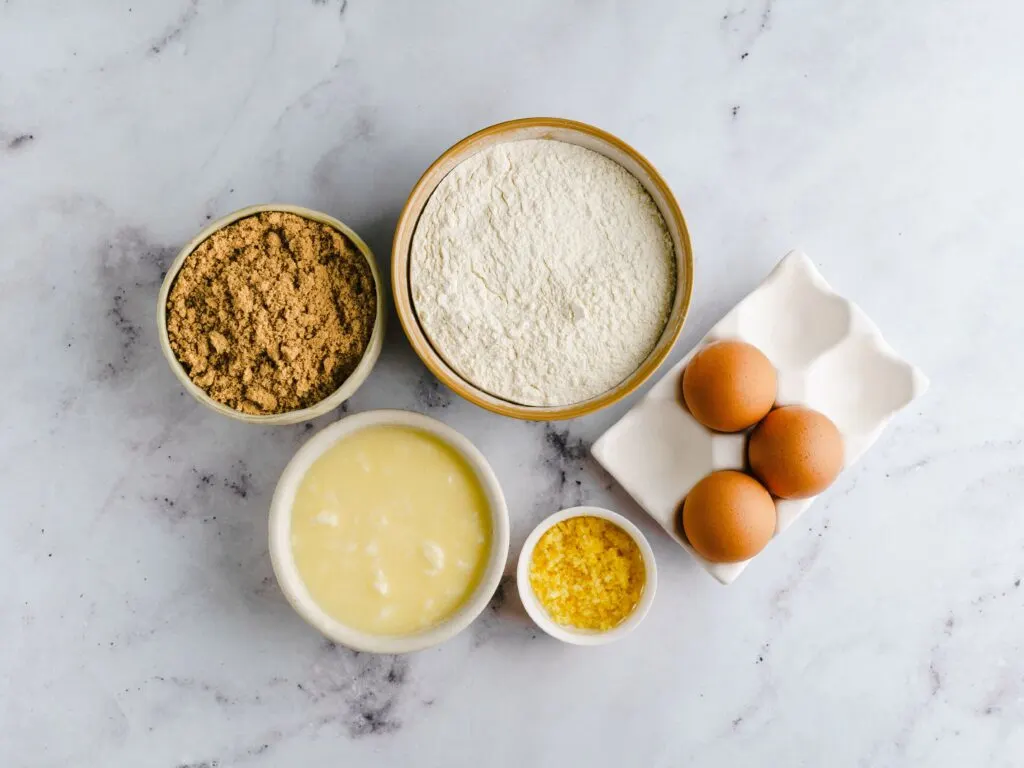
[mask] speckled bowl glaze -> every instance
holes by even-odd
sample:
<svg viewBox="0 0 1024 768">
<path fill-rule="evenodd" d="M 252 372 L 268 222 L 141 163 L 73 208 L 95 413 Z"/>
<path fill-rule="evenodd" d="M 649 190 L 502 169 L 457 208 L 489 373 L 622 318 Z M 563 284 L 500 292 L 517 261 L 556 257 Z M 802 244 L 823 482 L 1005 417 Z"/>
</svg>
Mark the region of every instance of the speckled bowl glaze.
<svg viewBox="0 0 1024 768">
<path fill-rule="evenodd" d="M 330 425 L 309 439 L 295 455 L 283 471 L 272 498 L 269 520 L 269 549 L 273 568 L 282 592 L 299 615 L 331 640 L 357 650 L 378 653 L 405 653 L 424 649 L 446 641 L 467 627 L 484 609 L 496 591 L 502 577 L 509 549 L 510 526 L 507 506 L 498 480 L 483 454 L 461 433 L 437 420 L 417 413 L 398 410 L 377 410 L 348 416 Z M 303 477 L 313 463 L 326 451 L 344 437 L 364 428 L 379 425 L 394 425 L 414 428 L 432 434 L 456 450 L 470 465 L 484 490 L 491 516 L 492 530 L 491 546 L 484 572 L 475 590 L 456 612 L 443 621 L 421 632 L 405 635 L 374 635 L 351 628 L 324 612 L 310 595 L 297 569 L 291 547 L 291 512 L 297 490 Z"/>
<path fill-rule="evenodd" d="M 216 413 L 244 422 L 267 425 L 285 425 L 298 423 L 318 417 L 336 408 L 353 395 L 369 375 L 379 356 L 385 335 L 386 299 L 377 263 L 369 246 L 349 226 L 326 214 L 299 206 L 284 204 L 263 204 L 243 208 L 212 222 L 181 249 L 168 270 L 161 287 L 157 302 L 157 327 L 160 346 L 171 369 L 187 392 L 198 401 Z M 309 407 L 271 415 L 247 414 L 216 401 L 192 381 L 171 348 L 167 330 L 167 299 L 178 273 L 187 259 L 199 244 L 221 229 L 241 219 L 263 212 L 273 211 L 290 213 L 332 227 L 351 241 L 365 258 L 371 270 L 376 290 L 377 310 L 371 337 L 362 358 L 356 368 L 339 388 L 320 401 Z"/>
<path fill-rule="evenodd" d="M 657 569 L 653 552 L 647 540 L 639 529 L 622 515 L 600 507 L 581 506 L 563 510 L 548 517 L 535 527 L 525 542 L 520 554 L 517 566 L 517 586 L 524 607 L 530 617 L 544 632 L 557 639 L 570 644 L 590 646 L 606 644 L 622 638 L 637 628 L 647 614 L 653 602 L 657 588 Z M 599 632 L 577 629 L 556 623 L 550 616 L 537 597 L 530 583 L 529 575 L 530 565 L 535 547 L 542 536 L 553 526 L 567 519 L 586 516 L 597 517 L 610 521 L 620 528 L 635 541 L 643 558 L 646 575 L 644 590 L 636 607 L 619 625 L 609 630 Z"/>
<path fill-rule="evenodd" d="M 673 538 L 722 584 L 732 583 L 751 561 L 712 564 L 696 553 L 682 535 L 678 522 L 680 505 L 693 486 L 710 471 L 726 469 L 745 470 L 747 433 L 723 434 L 710 431 L 694 419 L 681 401 L 679 381 L 686 364 L 705 344 L 722 339 L 739 339 L 760 348 L 776 368 L 779 383 L 776 405 L 804 405 L 824 413 L 836 424 L 844 441 L 844 468 L 849 467 L 874 443 L 892 416 L 926 391 L 929 382 L 919 369 L 897 356 L 871 320 L 856 305 L 834 292 L 806 255 L 795 250 L 782 259 L 765 281 L 730 311 L 678 364 L 668 371 L 632 409 L 593 444 L 593 456 Z M 776 536 L 791 526 L 817 497 L 805 499 L 776 499 L 777 521 Z"/>
<path fill-rule="evenodd" d="M 395 306 L 402 326 L 415 352 L 438 379 L 464 398 L 490 411 L 515 418 L 539 421 L 569 419 L 588 414 L 613 404 L 631 393 L 653 374 L 669 353 L 680 333 L 689 307 L 693 281 L 693 257 L 687 226 L 680 209 L 666 182 L 657 171 L 640 153 L 618 138 L 590 125 L 565 119 L 541 117 L 515 120 L 488 127 L 460 141 L 440 156 L 426 171 L 412 190 L 396 226 L 392 255 L 392 277 Z M 514 403 L 487 393 L 457 373 L 434 348 L 419 323 L 413 303 L 409 272 L 410 251 L 415 230 L 424 207 L 437 186 L 448 173 L 467 158 L 495 144 L 528 139 L 546 139 L 575 144 L 597 152 L 618 163 L 636 178 L 651 196 L 663 217 L 672 240 L 677 262 L 677 282 L 675 296 L 668 320 L 657 343 L 648 356 L 632 374 L 607 392 L 585 401 L 565 406 L 531 406 Z"/>
</svg>

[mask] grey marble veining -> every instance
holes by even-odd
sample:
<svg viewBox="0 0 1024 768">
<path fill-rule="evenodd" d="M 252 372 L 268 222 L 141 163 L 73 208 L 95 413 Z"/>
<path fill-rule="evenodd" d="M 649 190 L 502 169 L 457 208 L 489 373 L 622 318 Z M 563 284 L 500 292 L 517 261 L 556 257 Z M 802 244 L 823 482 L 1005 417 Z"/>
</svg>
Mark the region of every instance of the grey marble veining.
<svg viewBox="0 0 1024 768">
<path fill-rule="evenodd" d="M 1024 322 L 1017 297 L 1024 278 L 1017 221 L 1024 202 L 1022 6 L 1009 0 L 819 3 L 812 0 L 479 3 L 346 0 L 39 3 L 5 0 L 0 10 L 0 541 L 0 766 L 211 768 L 307 765 L 1018 766 L 1024 761 L 1024 411 L 1020 407 Z M 933 379 L 929 395 L 895 420 L 873 449 L 733 585 L 723 589 L 687 558 L 589 458 L 589 446 L 635 399 L 572 423 L 528 424 L 488 414 L 447 391 L 415 359 L 393 315 L 383 355 L 366 385 L 340 411 L 308 424 L 262 430 L 210 415 L 182 392 L 159 353 L 153 320 L 157 287 L 176 250 L 209 220 L 247 204 L 282 200 L 329 211 L 360 231 L 386 267 L 397 214 L 420 172 L 456 139 L 499 120 L 541 113 L 593 122 L 632 143 L 664 173 L 687 215 L 696 256 L 694 300 L 675 361 L 793 246 L 807 250 L 830 282 L 864 308 L 898 350 Z M 326 642 L 297 618 L 276 588 L 267 555 L 265 514 L 277 475 L 311 432 L 348 412 L 384 407 L 426 411 L 466 433 L 488 457 L 504 487 L 512 516 L 512 558 L 535 521 L 563 506 L 594 502 L 628 514 L 650 536 L 660 567 L 659 595 L 642 629 L 620 644 L 588 650 L 558 645 L 528 623 L 509 577 L 483 615 L 464 633 L 437 649 L 400 658 L 355 653 Z"/>
</svg>

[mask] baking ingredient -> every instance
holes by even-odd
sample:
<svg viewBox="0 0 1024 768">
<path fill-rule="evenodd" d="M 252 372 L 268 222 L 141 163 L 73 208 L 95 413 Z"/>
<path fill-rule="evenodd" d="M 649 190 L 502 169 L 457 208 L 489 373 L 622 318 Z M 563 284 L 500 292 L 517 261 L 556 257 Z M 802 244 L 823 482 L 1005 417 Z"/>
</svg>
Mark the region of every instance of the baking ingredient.
<svg viewBox="0 0 1024 768">
<path fill-rule="evenodd" d="M 411 292 L 419 323 L 439 354 L 462 377 L 495 396 L 525 405 L 554 406 L 573 404 L 601 395 L 630 376 L 653 350 L 666 324 L 676 291 L 676 262 L 671 238 L 657 206 L 636 178 L 615 162 L 589 149 L 554 140 L 526 140 L 493 145 L 461 163 L 444 178 L 427 202 L 414 234 L 410 257 Z"/>
<path fill-rule="evenodd" d="M 842 468 L 844 460 L 844 448 L 842 436 L 834 423 L 821 412 L 802 406 L 785 406 L 772 411 L 752 432 L 748 444 L 748 458 L 752 470 L 770 492 L 781 498 L 806 498 L 822 492 L 835 480 Z"/>
<path fill-rule="evenodd" d="M 538 541 L 532 554 L 529 575 L 531 587 L 540 602 L 555 622 L 586 630 L 605 631 L 621 623 L 635 608 L 642 594 L 646 580 L 646 572 L 641 552 L 632 537 L 611 521 L 595 516 L 578 516 L 561 521 L 546 531 Z"/>
<path fill-rule="evenodd" d="M 765 355 L 753 345 L 736 340 L 724 340 L 711 343 L 699 351 L 685 368 L 682 379 L 682 394 L 688 409 L 695 419 L 710 429 L 722 432 L 737 432 L 752 426 L 767 414 L 775 401 L 777 389 L 777 378 L 775 369 Z"/>
<path fill-rule="evenodd" d="M 341 439 L 314 462 L 299 484 L 291 514 L 291 545 L 296 567 L 312 599 L 329 615 L 349 627 L 376 635 L 403 635 L 420 631 L 446 619 L 464 603 L 479 583 L 490 552 L 492 533 L 487 496 L 473 469 L 455 449 L 428 432 L 401 426 L 368 426 Z"/>
<path fill-rule="evenodd" d="M 712 472 L 703 478 L 690 490 L 683 503 L 682 516 L 683 529 L 690 544 L 698 554 L 713 563 L 727 563 L 747 560 L 760 552 L 774 535 L 778 516 L 773 501 L 767 490 L 755 479 L 744 473 L 730 470 Z"/>
<path fill-rule="evenodd" d="M 370 340 L 377 312 L 375 282 L 368 263 L 358 249 L 333 227 L 289 213 L 265 212 L 231 223 L 200 243 L 184 262 L 170 291 L 167 308 L 167 330 L 171 348 L 193 382 L 218 402 L 247 414 L 277 414 L 313 405 L 336 390 L 356 368 Z"/>
</svg>

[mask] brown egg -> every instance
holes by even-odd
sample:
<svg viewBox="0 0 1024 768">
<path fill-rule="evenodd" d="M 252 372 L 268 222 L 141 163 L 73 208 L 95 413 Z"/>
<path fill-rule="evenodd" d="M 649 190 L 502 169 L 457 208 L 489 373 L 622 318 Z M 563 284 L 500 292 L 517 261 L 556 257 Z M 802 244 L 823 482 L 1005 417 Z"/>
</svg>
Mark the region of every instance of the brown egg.
<svg viewBox="0 0 1024 768">
<path fill-rule="evenodd" d="M 710 429 L 722 432 L 737 432 L 754 425 L 768 413 L 775 401 L 777 385 L 776 371 L 766 356 L 758 348 L 744 342 L 727 340 L 711 343 L 698 352 L 686 366 L 682 379 L 682 392 L 685 403 L 696 420 Z"/>
<path fill-rule="evenodd" d="M 737 562 L 751 558 L 762 550 L 774 534 L 776 527 L 776 510 L 770 494 L 758 481 L 743 472 L 724 470 L 708 474 L 692 488 L 683 503 L 682 516 L 683 529 L 692 547 L 704 558 L 715 563 Z"/>
<path fill-rule="evenodd" d="M 824 491 L 835 479 L 842 469 L 844 458 L 843 440 L 835 424 L 822 413 L 802 406 L 785 406 L 772 411 L 752 432 L 748 446 L 748 458 L 752 471 L 773 495 L 783 498 L 806 498 Z"/>
</svg>

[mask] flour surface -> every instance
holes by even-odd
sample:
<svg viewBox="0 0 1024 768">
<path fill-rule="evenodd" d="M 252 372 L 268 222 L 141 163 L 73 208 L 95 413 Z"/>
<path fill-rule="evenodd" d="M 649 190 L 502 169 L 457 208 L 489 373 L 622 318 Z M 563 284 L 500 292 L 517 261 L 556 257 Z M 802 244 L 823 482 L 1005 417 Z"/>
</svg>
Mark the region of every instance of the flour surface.
<svg viewBox="0 0 1024 768">
<path fill-rule="evenodd" d="M 409 272 L 413 301 L 421 326 L 439 354 L 463 377 L 494 395 L 519 404 L 553 406 L 574 404 L 607 392 L 636 370 L 655 345 L 667 321 L 675 293 L 676 269 L 672 244 L 662 216 L 646 190 L 620 165 L 589 149 L 553 140 L 530 140 L 497 144 L 461 163 L 443 179 L 425 206 L 413 238 Z"/>
</svg>

